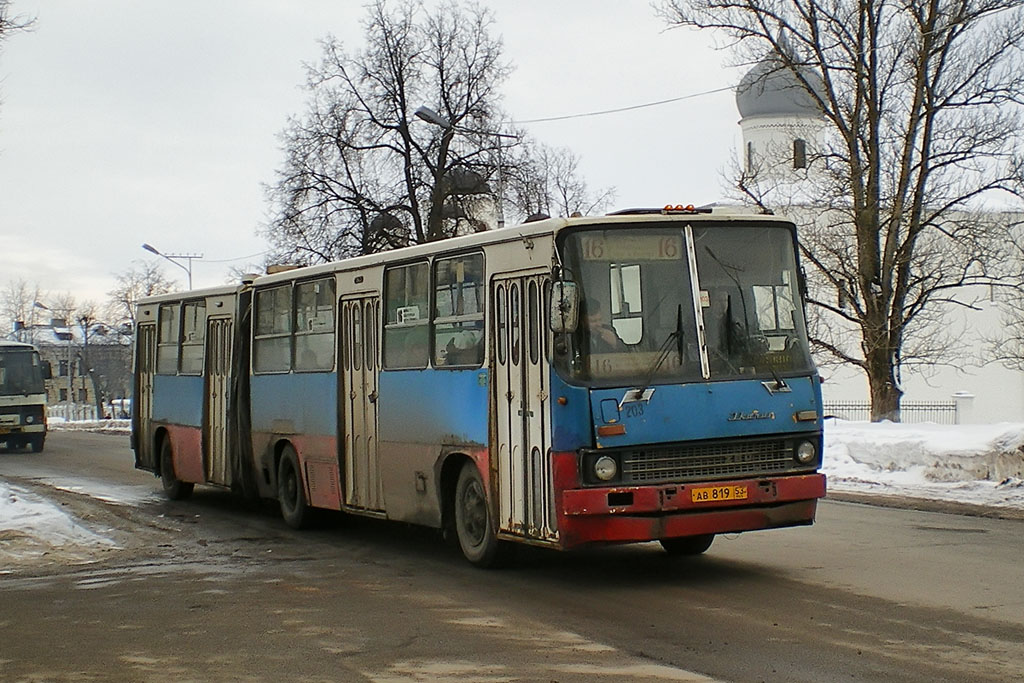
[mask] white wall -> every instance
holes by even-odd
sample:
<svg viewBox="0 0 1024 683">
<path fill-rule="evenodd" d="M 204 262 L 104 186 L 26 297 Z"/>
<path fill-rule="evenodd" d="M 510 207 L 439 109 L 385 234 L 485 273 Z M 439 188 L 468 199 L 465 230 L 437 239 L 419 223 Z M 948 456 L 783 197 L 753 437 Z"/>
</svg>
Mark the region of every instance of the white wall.
<svg viewBox="0 0 1024 683">
<path fill-rule="evenodd" d="M 982 363 L 986 350 L 984 337 L 999 332 L 1001 325 L 1000 315 L 997 308 L 988 301 L 975 304 L 980 310 L 956 307 L 950 311 L 947 322 L 951 332 L 956 335 L 954 351 L 962 353 L 964 358 L 949 365 L 937 365 L 921 370 L 905 369 L 903 373 L 904 401 L 951 401 L 956 392 L 966 392 L 974 396 L 970 421 L 975 423 L 1024 422 L 1024 372 L 1007 369 L 999 363 Z M 849 367 L 821 367 L 823 380 L 822 389 L 824 401 L 850 400 L 869 401 L 868 385 L 864 374 Z"/>
</svg>

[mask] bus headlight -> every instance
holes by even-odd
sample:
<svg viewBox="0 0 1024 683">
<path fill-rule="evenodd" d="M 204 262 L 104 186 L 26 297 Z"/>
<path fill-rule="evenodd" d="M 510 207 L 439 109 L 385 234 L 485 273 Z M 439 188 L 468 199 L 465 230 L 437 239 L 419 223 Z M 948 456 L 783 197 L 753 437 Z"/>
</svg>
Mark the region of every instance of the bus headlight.
<svg viewBox="0 0 1024 683">
<path fill-rule="evenodd" d="M 812 442 L 808 441 L 801 441 L 797 447 L 795 453 L 795 457 L 798 462 L 805 465 L 813 462 L 816 457 L 816 448 Z"/>
<path fill-rule="evenodd" d="M 30 415 L 26 416 L 25 421 L 27 424 L 31 424 L 35 421 L 34 420 L 33 416 Z"/>
<path fill-rule="evenodd" d="M 599 458 L 595 461 L 593 467 L 595 476 L 602 481 L 608 481 L 614 478 L 617 474 L 617 464 L 614 458 L 606 455 Z"/>
</svg>

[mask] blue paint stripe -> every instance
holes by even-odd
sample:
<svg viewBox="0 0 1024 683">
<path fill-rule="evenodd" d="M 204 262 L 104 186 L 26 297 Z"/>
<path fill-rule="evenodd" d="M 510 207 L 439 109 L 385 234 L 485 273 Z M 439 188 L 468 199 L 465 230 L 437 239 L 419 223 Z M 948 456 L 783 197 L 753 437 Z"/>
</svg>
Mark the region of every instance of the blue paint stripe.
<svg viewBox="0 0 1024 683">
<path fill-rule="evenodd" d="M 203 394 L 204 382 L 202 376 L 189 376 L 155 375 L 153 391 L 153 420 L 162 423 L 194 427 L 201 427 L 204 398 Z"/>
<path fill-rule="evenodd" d="M 290 424 L 295 433 L 318 435 L 333 435 L 337 433 L 338 418 L 337 401 L 338 381 L 336 373 L 289 373 L 291 374 L 254 375 L 251 379 L 252 430 L 258 433 L 270 433 L 276 431 L 275 426 Z"/>
<path fill-rule="evenodd" d="M 380 374 L 378 409 L 379 433 L 381 441 L 424 444 L 465 443 L 486 444 L 488 439 L 489 376 L 487 369 L 445 370 L 417 370 L 385 371 Z"/>
</svg>

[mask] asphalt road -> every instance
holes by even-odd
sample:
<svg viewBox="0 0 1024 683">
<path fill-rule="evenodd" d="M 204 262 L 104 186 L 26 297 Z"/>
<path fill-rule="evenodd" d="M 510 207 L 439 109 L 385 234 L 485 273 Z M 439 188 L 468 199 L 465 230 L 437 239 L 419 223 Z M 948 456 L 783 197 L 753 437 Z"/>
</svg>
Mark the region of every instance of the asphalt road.
<svg viewBox="0 0 1024 683">
<path fill-rule="evenodd" d="M 133 469 L 126 437 L 55 431 L 42 454 L 0 452 L 0 478 L 44 493 L 118 544 L 84 554 L 55 554 L 6 568 L 0 576 L 0 680 L 491 681 L 660 681 L 713 679 L 743 681 L 1020 681 L 1024 665 L 1024 522 L 825 501 L 816 526 L 719 538 L 704 557 L 670 562 L 655 543 L 565 554 L 525 548 L 509 570 L 475 570 L 430 530 L 327 514 L 315 530 L 295 533 L 284 526 L 271 506 L 251 506 L 213 489 L 198 488 L 193 500 L 173 504 L 158 497 L 159 480 Z"/>
</svg>

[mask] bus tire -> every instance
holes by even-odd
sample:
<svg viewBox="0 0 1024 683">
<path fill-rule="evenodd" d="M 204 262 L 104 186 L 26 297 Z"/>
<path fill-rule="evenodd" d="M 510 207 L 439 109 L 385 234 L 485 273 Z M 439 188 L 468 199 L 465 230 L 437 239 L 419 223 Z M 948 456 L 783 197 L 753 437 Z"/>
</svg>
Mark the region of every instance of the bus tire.
<svg viewBox="0 0 1024 683">
<path fill-rule="evenodd" d="M 45 436 L 38 436 L 32 438 L 30 442 L 30 447 L 32 452 L 37 453 L 42 452 L 44 448 Z"/>
<path fill-rule="evenodd" d="M 660 542 L 666 553 L 670 556 L 694 556 L 702 554 L 710 548 L 715 537 L 714 533 L 702 535 L 665 539 L 661 539 Z"/>
<path fill-rule="evenodd" d="M 498 540 L 493 526 L 484 483 L 475 463 L 467 460 L 461 469 L 455 491 L 454 507 L 456 535 L 463 554 L 469 562 L 479 567 L 491 567 L 497 565 L 501 557 L 502 544 Z"/>
<path fill-rule="evenodd" d="M 291 445 L 286 445 L 283 449 L 278 466 L 277 481 L 277 494 L 282 517 L 287 525 L 295 529 L 301 529 L 307 526 L 310 518 L 310 511 L 305 497 L 301 475 L 296 452 Z"/>
<path fill-rule="evenodd" d="M 160 474 L 164 495 L 171 500 L 181 500 L 190 497 L 194 489 L 194 484 L 180 481 L 174 471 L 172 446 L 169 437 L 165 436 L 161 441 L 160 452 Z"/>
</svg>

